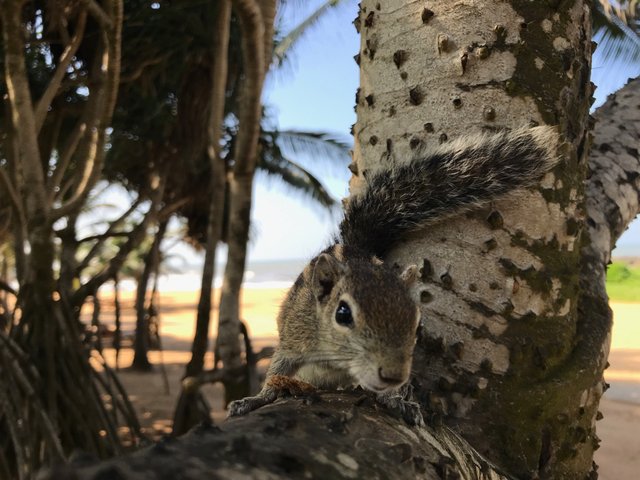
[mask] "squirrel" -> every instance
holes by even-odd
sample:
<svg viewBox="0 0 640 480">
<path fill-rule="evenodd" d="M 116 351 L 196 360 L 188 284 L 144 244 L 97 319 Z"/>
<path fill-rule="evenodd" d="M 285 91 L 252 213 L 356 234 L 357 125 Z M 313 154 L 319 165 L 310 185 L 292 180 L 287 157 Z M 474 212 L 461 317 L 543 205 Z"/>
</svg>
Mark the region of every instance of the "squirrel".
<svg viewBox="0 0 640 480">
<path fill-rule="evenodd" d="M 534 186 L 558 161 L 557 149 L 559 138 L 556 127 L 542 126 L 460 138 L 423 154 L 414 161 L 371 176 L 364 192 L 347 202 L 336 242 L 311 260 L 292 286 L 282 304 L 277 321 L 280 341 L 272 359 L 263 388 L 258 395 L 230 402 L 229 416 L 241 415 L 274 401 L 283 390 L 309 391 L 305 386 L 326 389 L 359 386 L 387 399 L 407 383 L 410 376 L 413 351 L 420 322 L 420 310 L 411 292 L 419 270 L 414 264 L 400 273 L 383 261 L 390 249 L 409 234 L 456 214 L 473 209 L 516 189 Z"/>
</svg>

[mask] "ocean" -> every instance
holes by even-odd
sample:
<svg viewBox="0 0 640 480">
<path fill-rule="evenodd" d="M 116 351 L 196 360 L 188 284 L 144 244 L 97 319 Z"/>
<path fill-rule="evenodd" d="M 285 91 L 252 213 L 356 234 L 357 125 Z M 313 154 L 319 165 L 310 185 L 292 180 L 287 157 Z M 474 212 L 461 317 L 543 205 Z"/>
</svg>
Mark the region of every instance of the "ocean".
<svg viewBox="0 0 640 480">
<path fill-rule="evenodd" d="M 287 259 L 289 260 L 265 261 L 255 261 L 250 263 L 245 270 L 243 288 L 289 288 L 310 259 Z M 180 272 L 174 266 L 170 272 L 162 273 L 159 282 L 160 291 L 168 292 L 173 291 L 192 291 L 199 290 L 201 281 L 201 266 L 188 266 Z M 632 245 L 623 245 L 616 248 L 613 252 L 614 260 L 621 259 L 638 258 L 640 250 L 640 246 Z M 216 265 L 216 273 L 214 283 L 215 287 L 221 286 L 224 269 L 224 263 Z M 134 279 L 123 279 L 120 284 L 123 291 L 135 290 L 137 284 Z M 112 289 L 112 285 L 108 284 L 103 287 L 107 292 Z"/>
<path fill-rule="evenodd" d="M 243 288 L 287 288 L 291 286 L 308 261 L 308 259 L 298 259 L 294 260 L 266 261 L 251 262 L 245 270 L 243 284 Z M 196 291 L 200 289 L 202 268 L 190 267 L 181 272 L 165 272 L 160 275 L 159 284 L 159 291 L 164 292 Z M 125 278 L 120 282 L 120 286 L 123 291 L 135 290 L 137 283 L 135 279 Z M 224 264 L 217 264 L 214 283 L 215 287 L 221 286 L 224 269 Z M 107 291 L 112 290 L 112 284 L 108 284 L 103 287 Z"/>
</svg>

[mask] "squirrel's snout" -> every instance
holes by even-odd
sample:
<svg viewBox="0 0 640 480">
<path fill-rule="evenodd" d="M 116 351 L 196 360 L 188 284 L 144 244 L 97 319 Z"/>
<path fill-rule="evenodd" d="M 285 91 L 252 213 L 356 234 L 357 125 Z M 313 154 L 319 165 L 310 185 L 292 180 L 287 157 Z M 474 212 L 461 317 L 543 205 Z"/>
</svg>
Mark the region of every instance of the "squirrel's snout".
<svg viewBox="0 0 640 480">
<path fill-rule="evenodd" d="M 380 367 L 378 369 L 378 376 L 381 381 L 391 386 L 396 386 L 400 385 L 405 382 L 405 377 L 401 369 L 386 368 Z"/>
</svg>

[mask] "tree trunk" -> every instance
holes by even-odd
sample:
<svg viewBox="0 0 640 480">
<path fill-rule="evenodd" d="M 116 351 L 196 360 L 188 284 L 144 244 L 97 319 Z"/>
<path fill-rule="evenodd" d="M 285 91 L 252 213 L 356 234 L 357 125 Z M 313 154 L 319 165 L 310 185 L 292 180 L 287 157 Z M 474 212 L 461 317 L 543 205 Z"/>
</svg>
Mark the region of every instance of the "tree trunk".
<svg viewBox="0 0 640 480">
<path fill-rule="evenodd" d="M 74 289 L 74 282 L 80 282 L 77 273 L 77 261 L 76 257 L 78 246 L 76 235 L 76 225 L 78 214 L 76 213 L 67 217 L 67 225 L 59 234 L 61 242 L 60 251 L 60 272 L 57 284 L 57 288 L 60 294 L 61 300 L 66 309 L 74 318 L 79 319 L 80 311 L 72 308 L 72 296 Z"/>
<path fill-rule="evenodd" d="M 11 310 L 9 306 L 8 297 L 9 294 L 15 295 L 15 292 L 11 292 L 1 287 L 0 288 L 0 331 L 7 331 L 11 322 Z M 8 286 L 8 271 L 9 271 L 7 255 L 8 245 L 4 245 L 0 250 L 2 257 L 0 260 L 0 280 L 4 286 Z"/>
<path fill-rule="evenodd" d="M 103 353 L 102 333 L 100 317 L 101 313 L 101 303 L 99 298 L 97 295 L 92 297 L 92 302 L 93 308 L 91 322 L 93 337 L 91 342 L 91 346 L 101 354 Z"/>
<path fill-rule="evenodd" d="M 154 240 L 147 254 L 144 259 L 144 266 L 143 271 L 137 286 L 135 306 L 136 312 L 136 323 L 134 345 L 134 356 L 131 367 L 132 369 L 140 371 L 150 371 L 154 368 L 148 359 L 148 354 L 150 346 L 150 337 L 149 314 L 146 303 L 147 293 L 149 281 L 152 273 L 157 271 L 158 265 L 160 261 L 160 246 L 166 232 L 168 221 L 165 219 L 159 223 Z"/>
<path fill-rule="evenodd" d="M 461 432 L 477 450 L 518 478 L 584 478 L 591 472 L 593 452 L 597 444 L 594 427 L 606 358 L 608 321 L 604 302 L 582 297 L 578 274 L 583 264 L 582 247 L 590 240 L 584 226 L 584 180 L 586 175 L 587 115 L 592 90 L 589 83 L 591 39 L 591 19 L 588 2 L 473 1 L 469 2 L 431 1 L 428 5 L 400 0 L 385 3 L 363 0 L 359 23 L 363 40 L 360 54 L 361 80 L 355 136 L 355 161 L 360 175 L 351 179 L 352 194 L 366 188 L 366 173 L 410 160 L 424 146 L 429 147 L 476 132 L 541 124 L 558 125 L 567 142 L 562 164 L 545 178 L 541 186 L 500 199 L 481 211 L 445 221 L 395 249 L 387 260 L 403 265 L 418 264 L 423 268 L 420 292 L 424 324 L 414 358 L 416 394 L 423 405 L 444 417 L 446 424 Z"/>
<path fill-rule="evenodd" d="M 192 356 L 186 368 L 185 379 L 196 376 L 203 371 L 205 354 L 207 350 L 211 309 L 211 294 L 215 272 L 215 257 L 217 245 L 222 235 L 225 182 L 225 159 L 221 157 L 220 142 L 224 117 L 224 108 L 228 66 L 227 64 L 231 15 L 231 0 L 222 0 L 218 2 L 216 22 L 212 31 L 214 32 L 212 51 L 210 111 L 207 128 L 207 154 L 209 158 L 211 174 L 210 185 L 210 200 L 208 216 L 206 246 L 199 302 L 197 312 L 196 330 L 191 350 Z M 174 413 L 173 435 L 183 434 L 197 422 L 203 414 L 209 419 L 208 407 L 203 397 L 191 381 L 183 382 L 183 388 Z"/>
<path fill-rule="evenodd" d="M 253 173 L 241 179 L 235 176 L 231 183 L 229 228 L 228 241 L 228 252 L 220 298 L 218 333 L 216 341 L 216 359 L 222 363 L 222 368 L 230 370 L 237 369 L 243 365 L 241 356 L 239 307 L 241 287 L 245 268 L 252 198 L 252 183 Z M 230 379 L 224 382 L 225 392 L 225 405 L 233 400 L 257 393 L 249 391 L 248 375 L 244 375 L 240 378 Z"/>
<path fill-rule="evenodd" d="M 118 273 L 113 276 L 114 313 L 114 317 L 115 328 L 112 345 L 115 351 L 115 370 L 119 372 L 119 358 L 121 347 L 122 338 L 121 317 L 120 288 Z"/>
<path fill-rule="evenodd" d="M 197 311 L 196 329 L 191 351 L 192 357 L 186 368 L 185 377 L 195 376 L 203 371 L 205 354 L 207 350 L 212 302 L 212 292 L 215 273 L 215 261 L 217 245 L 219 241 L 222 227 L 222 206 L 224 202 L 224 163 L 222 159 L 215 159 L 216 169 L 212 172 L 209 211 L 207 222 L 207 233 L 205 253 L 202 275 L 200 294 Z"/>
<path fill-rule="evenodd" d="M 117 89 L 122 1 L 114 0 L 103 5 L 111 24 L 96 43 L 96 77 L 90 79 L 92 87 L 85 106 L 91 113 L 82 116 L 91 134 L 85 137 L 86 157 L 77 156 L 76 166 L 86 173 L 74 193 L 75 201 L 58 206 L 49 196 L 46 171 L 52 158 L 41 158 L 39 130 L 27 69 L 26 23 L 24 17 L 30 10 L 24 1 L 5 1 L 0 9 L 3 39 L 3 70 L 11 121 L 10 144 L 6 151 L 10 168 L 2 167 L 1 177 L 10 173 L 16 219 L 13 232 L 19 285 L 17 324 L 10 330 L 10 336 L 3 336 L 0 351 L 0 379 L 2 395 L 0 402 L 0 465 L 20 478 L 31 477 L 39 466 L 59 461 L 61 456 L 82 445 L 85 450 L 101 456 L 111 455 L 120 451 L 120 442 L 112 413 L 103 402 L 102 395 L 111 395 L 113 409 L 119 409 L 122 402 L 92 368 L 88 358 L 90 353 L 83 345 L 76 314 L 69 307 L 66 291 L 58 291 L 55 275 L 57 258 L 53 224 L 63 216 L 70 216 L 69 227 L 100 172 L 105 138 Z M 57 92 L 59 86 L 52 79 L 44 95 Z M 60 287 L 65 289 L 69 279 L 63 270 Z"/>
<path fill-rule="evenodd" d="M 236 0 L 235 4 L 242 30 L 243 67 L 245 74 L 245 80 L 242 86 L 242 96 L 234 168 L 230 183 L 228 253 L 220 299 L 218 334 L 215 347 L 217 358 L 225 369 L 233 371 L 242 366 L 240 335 L 240 291 L 245 268 L 251 212 L 253 179 L 257 161 L 262 104 L 261 97 L 264 79 L 270 62 L 275 14 L 275 0 Z M 250 391 L 250 380 L 248 372 L 244 377 L 233 381 L 224 381 L 226 402 L 255 393 Z"/>
<path fill-rule="evenodd" d="M 143 476 L 147 479 L 180 478 L 187 480 L 210 478 L 239 479 L 274 479 L 311 478 L 336 480 L 347 479 L 430 479 L 499 480 L 508 478 L 494 471 L 491 465 L 475 454 L 459 436 L 445 426 L 428 429 L 410 429 L 383 410 L 379 410 L 369 395 L 336 393 L 313 396 L 305 400 L 288 400 L 266 407 L 255 413 L 227 421 L 221 429 L 210 424 L 203 424 L 182 437 L 165 441 L 135 454 L 94 465 L 81 464 L 65 466 L 42 474 L 43 480 L 65 479 L 92 480 L 111 478 L 133 480 Z"/>
</svg>

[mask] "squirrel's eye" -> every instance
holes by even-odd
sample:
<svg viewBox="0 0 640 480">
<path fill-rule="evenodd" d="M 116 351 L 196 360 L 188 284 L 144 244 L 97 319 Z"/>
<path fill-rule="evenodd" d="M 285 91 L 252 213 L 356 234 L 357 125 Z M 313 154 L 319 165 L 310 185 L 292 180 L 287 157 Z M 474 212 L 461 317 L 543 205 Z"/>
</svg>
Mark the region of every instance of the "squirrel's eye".
<svg viewBox="0 0 640 480">
<path fill-rule="evenodd" d="M 351 310 L 347 303 L 341 300 L 335 314 L 335 320 L 339 325 L 351 328 L 354 326 L 354 322 Z"/>
</svg>

